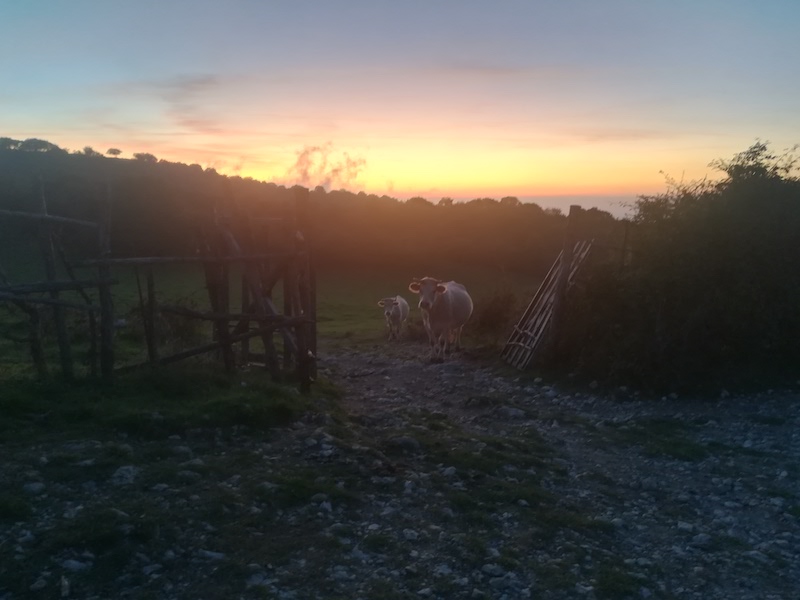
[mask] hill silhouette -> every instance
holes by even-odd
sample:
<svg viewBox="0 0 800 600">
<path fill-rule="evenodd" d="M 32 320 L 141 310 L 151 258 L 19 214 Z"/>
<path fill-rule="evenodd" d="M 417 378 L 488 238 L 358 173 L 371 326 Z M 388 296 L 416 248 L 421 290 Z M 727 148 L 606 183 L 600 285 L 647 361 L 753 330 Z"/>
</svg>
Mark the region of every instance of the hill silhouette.
<svg viewBox="0 0 800 600">
<path fill-rule="evenodd" d="M 222 175 L 212 169 L 161 160 L 141 152 L 131 159 L 103 155 L 88 148 L 73 154 L 46 141 L 0 138 L 0 207 L 9 210 L 38 211 L 44 193 L 50 213 L 93 221 L 99 218 L 100 207 L 109 197 L 112 203 L 112 251 L 115 256 L 194 254 L 196 219 L 215 205 L 229 203 L 245 214 L 285 213 L 293 200 L 292 188 L 247 178 Z M 320 265 L 430 268 L 437 265 L 458 263 L 538 274 L 547 269 L 562 246 L 565 218 L 561 213 L 510 197 L 501 199 L 480 198 L 460 204 L 445 199 L 437 205 L 419 197 L 403 202 L 391 197 L 318 187 L 310 191 L 311 235 Z M 597 230 L 611 230 L 616 221 L 610 214 L 596 210 L 587 211 Z"/>
</svg>

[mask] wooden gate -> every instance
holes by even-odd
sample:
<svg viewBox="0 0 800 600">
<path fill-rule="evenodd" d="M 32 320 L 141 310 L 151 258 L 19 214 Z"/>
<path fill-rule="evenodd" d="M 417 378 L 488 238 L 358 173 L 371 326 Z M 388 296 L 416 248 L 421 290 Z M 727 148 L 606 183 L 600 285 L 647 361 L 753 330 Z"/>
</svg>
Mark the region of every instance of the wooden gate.
<svg viewBox="0 0 800 600">
<path fill-rule="evenodd" d="M 90 374 L 96 375 L 95 361 L 99 353 L 102 377 L 109 378 L 116 372 L 171 363 L 202 354 L 218 353 L 230 373 L 240 364 L 262 364 L 276 380 L 297 379 L 303 392 L 308 390 L 316 372 L 316 282 L 310 241 L 309 190 L 295 186 L 293 203 L 284 215 L 251 214 L 236 210 L 231 198 L 198 215 L 198 247 L 195 256 L 113 258 L 110 251 L 110 192 L 106 200 L 102 222 L 96 223 L 49 215 L 42 191 L 41 212 L 33 213 L 0 210 L 0 217 L 38 222 L 47 281 L 13 285 L 0 267 L 0 307 L 6 302 L 25 312 L 29 321 L 27 340 L 36 370 L 41 375 L 48 373 L 42 346 L 40 304 L 53 309 L 63 376 L 70 380 L 74 377 L 73 355 L 65 310 L 77 311 L 88 314 L 90 351 L 89 356 Z M 147 361 L 120 365 L 114 355 L 114 331 L 118 321 L 113 308 L 111 271 L 133 267 L 139 294 L 139 308 L 147 349 Z M 207 310 L 158 303 L 153 269 L 158 265 L 193 265 L 201 268 L 209 301 Z M 165 313 L 213 323 L 213 341 L 164 356 L 159 351 L 157 324 Z M 54 231 L 63 226 L 79 227 L 97 235 L 97 253 L 93 259 L 69 260 Z M 237 307 L 231 296 L 235 276 L 240 276 L 241 304 Z M 261 338 L 265 353 L 251 353 L 248 341 L 254 338 Z M 89 269 L 98 274 L 94 278 L 77 278 L 76 269 Z M 83 302 L 65 299 L 63 293 L 78 291 Z M 146 271 L 146 297 L 140 284 L 139 269 Z M 283 300 L 282 308 L 273 301 L 274 293 Z M 235 344 L 241 344 L 241 355 L 235 355 Z M 61 270 L 67 273 L 68 279 L 56 277 Z M 269 231 L 262 226 L 269 221 Z M 276 346 L 274 336 L 282 342 Z"/>
<path fill-rule="evenodd" d="M 553 320 L 562 296 L 573 282 L 580 267 L 587 257 L 592 245 L 592 240 L 584 240 L 575 243 L 572 248 L 565 248 L 559 255 L 517 324 L 514 328 L 501 354 L 502 358 L 509 364 L 519 369 L 526 369 L 531 363 L 536 353 L 542 349 L 551 332 Z M 569 260 L 570 265 L 569 272 L 565 273 L 563 264 Z"/>
</svg>

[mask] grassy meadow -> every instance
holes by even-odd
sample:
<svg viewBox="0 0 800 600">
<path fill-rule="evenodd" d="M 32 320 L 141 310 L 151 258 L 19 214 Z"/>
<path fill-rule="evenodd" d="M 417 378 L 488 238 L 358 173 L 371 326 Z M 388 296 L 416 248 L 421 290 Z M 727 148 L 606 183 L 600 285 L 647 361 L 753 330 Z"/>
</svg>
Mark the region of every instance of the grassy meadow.
<svg viewBox="0 0 800 600">
<path fill-rule="evenodd" d="M 432 276 L 447 280 L 455 280 L 465 285 L 473 298 L 475 309 L 472 321 L 465 329 L 466 339 L 481 338 L 484 342 L 507 337 L 509 333 L 505 321 L 505 316 L 518 317 L 540 282 L 529 276 L 490 269 L 472 269 L 462 266 L 453 266 L 426 273 L 400 269 L 394 270 L 326 270 L 318 274 L 318 329 L 320 337 L 332 340 L 349 340 L 355 343 L 383 340 L 386 334 L 382 309 L 376 305 L 381 298 L 400 295 L 408 301 L 410 308 L 409 318 L 412 335 L 421 331 L 421 318 L 417 303 L 417 296 L 408 290 L 408 285 L 414 277 Z M 497 315 L 498 327 L 492 328 L 486 314 L 499 300 L 510 305 L 503 315 Z"/>
<path fill-rule="evenodd" d="M 374 343 L 385 340 L 386 332 L 383 313 L 376 303 L 382 298 L 399 294 L 409 302 L 411 310 L 405 336 L 411 339 L 423 339 L 423 332 L 416 296 L 406 289 L 413 278 L 429 275 L 463 283 L 470 292 L 475 303 L 473 318 L 465 330 L 465 341 L 490 347 L 504 343 L 513 324 L 538 286 L 539 280 L 531 276 L 496 269 L 473 268 L 463 265 L 444 266 L 424 272 L 410 268 L 324 268 L 317 272 L 318 333 L 320 340 L 338 345 Z M 118 365 L 131 364 L 146 360 L 146 346 L 139 299 L 145 294 L 145 268 L 119 267 L 112 272 L 117 283 L 112 289 L 116 317 L 125 321 L 115 335 L 115 357 Z M 158 302 L 200 310 L 208 309 L 208 299 L 201 265 L 156 265 L 153 269 Z M 25 340 L 28 317 L 19 309 L 6 302 L 0 306 L 0 378 L 31 375 L 33 371 Z M 210 323 L 164 313 L 160 325 L 162 354 L 167 354 L 207 342 L 211 337 Z M 89 320 L 84 314 L 67 309 L 77 375 L 86 370 L 89 347 Z M 11 283 L 45 280 L 43 269 L 35 260 L 27 259 L 14 262 L 6 272 Z M 54 329 L 49 308 L 43 308 L 44 342 L 47 362 L 53 372 L 57 370 L 58 360 Z M 231 275 L 231 310 L 238 310 L 241 296 L 240 277 Z M 84 302 L 76 292 L 62 292 L 61 299 L 79 303 Z M 277 285 L 273 300 L 279 308 L 282 303 L 281 286 Z M 78 279 L 93 277 L 92 271 L 77 272 Z M 251 345 L 255 352 L 260 351 L 260 340 L 252 340 Z"/>
</svg>

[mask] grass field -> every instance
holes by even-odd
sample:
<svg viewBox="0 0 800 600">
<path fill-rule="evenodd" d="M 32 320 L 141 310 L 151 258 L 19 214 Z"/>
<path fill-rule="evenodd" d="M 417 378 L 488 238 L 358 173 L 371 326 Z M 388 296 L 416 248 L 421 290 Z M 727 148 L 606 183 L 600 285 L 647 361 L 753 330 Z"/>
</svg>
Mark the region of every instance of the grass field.
<svg viewBox="0 0 800 600">
<path fill-rule="evenodd" d="M 383 313 L 376 303 L 382 298 L 400 294 L 408 301 L 411 308 L 409 320 L 413 323 L 422 323 L 415 295 L 406 288 L 413 278 L 429 275 L 462 283 L 467 287 L 474 300 L 476 319 L 492 299 L 504 295 L 513 295 L 520 304 L 533 295 L 539 282 L 525 276 L 486 269 L 470 269 L 462 267 L 454 267 L 439 273 L 421 273 L 379 270 L 342 271 L 325 271 L 318 275 L 318 328 L 320 336 L 335 339 L 348 339 L 355 343 L 383 339 L 386 334 Z M 475 335 L 474 329 L 469 326 L 465 329 L 465 336 Z M 497 333 L 507 335 L 508 331 Z"/>
<path fill-rule="evenodd" d="M 539 282 L 528 276 L 491 269 L 472 269 L 462 265 L 442 268 L 429 273 L 400 269 L 321 269 L 317 276 L 318 336 L 335 344 L 373 343 L 385 339 L 386 331 L 383 314 L 376 302 L 382 298 L 399 294 L 409 302 L 411 310 L 406 336 L 422 337 L 421 320 L 416 296 L 407 289 L 412 278 L 430 275 L 463 283 L 474 297 L 475 309 L 472 321 L 465 330 L 465 339 L 491 345 L 501 343 L 507 338 L 512 320 L 518 316 Z M 131 268 L 117 268 L 113 274 L 118 283 L 113 287 L 115 314 L 127 323 L 118 330 L 115 340 L 115 352 L 118 365 L 146 360 L 145 338 L 139 310 L 140 294 L 144 294 L 144 270 L 138 272 Z M 154 267 L 158 303 L 175 304 L 201 310 L 208 309 L 208 299 L 201 267 L 197 265 L 167 265 Z M 0 378 L 32 373 L 27 345 L 23 340 L 27 334 L 27 316 L 21 311 L 7 303 L 0 305 Z M 210 341 L 210 325 L 189 319 L 168 316 L 165 325 L 169 330 L 166 353 Z M 85 357 L 89 350 L 88 321 L 83 314 L 67 310 L 78 374 L 85 368 Z M 46 359 L 53 370 L 58 364 L 57 349 L 49 309 L 43 309 Z M 45 279 L 34 264 L 19 263 L 9 273 L 9 280 L 13 283 Z M 232 277 L 231 301 L 234 310 L 238 310 L 240 295 L 239 277 Z M 62 293 L 61 298 L 79 303 L 83 302 L 77 293 Z M 282 302 L 280 286 L 277 286 L 274 301 L 278 307 Z"/>
</svg>

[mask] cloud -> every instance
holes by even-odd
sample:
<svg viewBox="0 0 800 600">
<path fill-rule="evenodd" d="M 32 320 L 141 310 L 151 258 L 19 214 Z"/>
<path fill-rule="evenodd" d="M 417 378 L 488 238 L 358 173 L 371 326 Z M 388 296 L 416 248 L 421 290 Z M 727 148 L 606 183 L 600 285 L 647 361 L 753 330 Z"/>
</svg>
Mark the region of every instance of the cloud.
<svg viewBox="0 0 800 600">
<path fill-rule="evenodd" d="M 166 114 L 179 126 L 196 132 L 211 134 L 223 133 L 223 129 L 219 124 L 219 120 L 215 117 L 208 114 L 209 97 L 222 87 L 223 83 L 220 78 L 214 75 L 199 75 L 195 76 L 179 76 L 158 84 L 156 88 L 168 106 Z"/>
<path fill-rule="evenodd" d="M 565 127 L 559 130 L 562 143 L 586 143 L 591 144 L 602 143 L 664 141 L 683 137 L 687 134 L 679 129 L 652 128 L 654 127 L 617 126 L 612 124 L 607 126 Z"/>
<path fill-rule="evenodd" d="M 353 158 L 347 153 L 342 153 L 340 157 L 335 156 L 331 142 L 329 142 L 320 146 L 306 146 L 301 150 L 297 152 L 297 157 L 294 164 L 288 169 L 284 179 L 290 182 L 308 187 L 322 186 L 327 189 L 350 187 L 357 178 L 366 165 L 366 160 L 362 158 Z"/>
<path fill-rule="evenodd" d="M 142 108 L 146 106 L 132 99 L 136 98 L 156 101 L 165 107 L 164 114 L 177 127 L 192 133 L 211 134 L 220 134 L 226 131 L 220 111 L 215 109 L 218 97 L 232 84 L 237 82 L 229 78 L 225 78 L 212 74 L 201 74 L 197 75 L 181 75 L 153 80 L 124 82 L 111 87 L 110 92 L 121 101 L 123 106 Z"/>
</svg>

